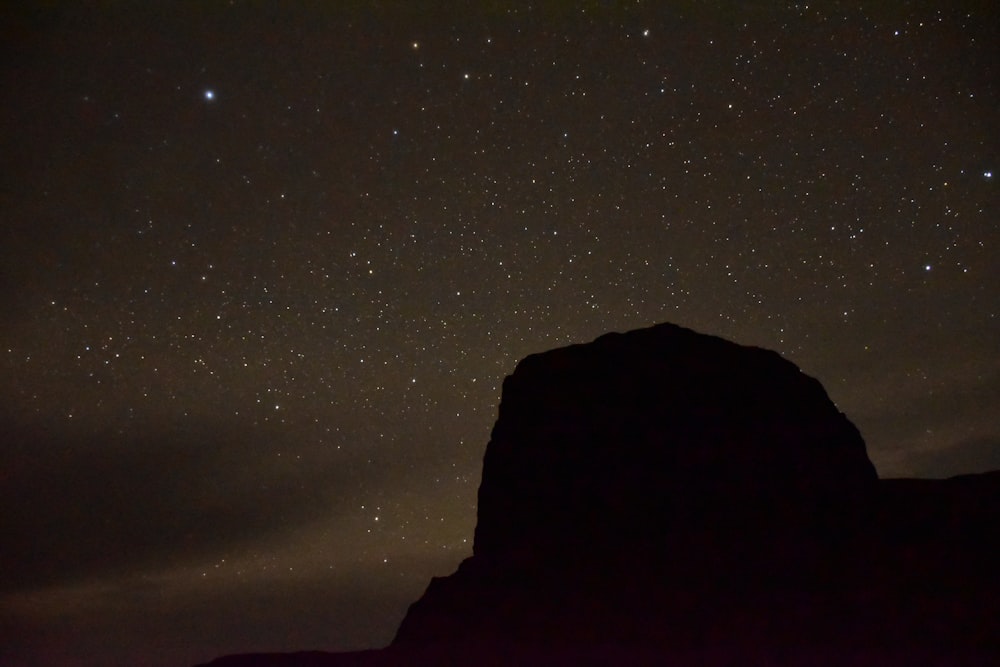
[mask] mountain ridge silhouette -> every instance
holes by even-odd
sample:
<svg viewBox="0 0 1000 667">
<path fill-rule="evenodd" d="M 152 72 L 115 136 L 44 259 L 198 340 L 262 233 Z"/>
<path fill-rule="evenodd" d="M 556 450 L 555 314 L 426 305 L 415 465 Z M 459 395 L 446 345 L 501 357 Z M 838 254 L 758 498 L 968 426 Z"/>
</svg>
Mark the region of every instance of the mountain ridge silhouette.
<svg viewBox="0 0 1000 667">
<path fill-rule="evenodd" d="M 858 430 L 834 405 L 819 382 L 773 351 L 744 346 L 667 323 L 531 355 L 505 380 L 497 419 L 485 454 L 473 553 L 451 576 L 434 578 L 421 598 L 411 605 L 392 643 L 386 649 L 342 654 L 310 653 L 230 656 L 208 663 L 217 667 L 260 665 L 533 664 L 732 664 L 733 660 L 787 664 L 984 664 L 1000 656 L 1000 536 L 1000 471 L 938 480 L 878 479 Z"/>
</svg>

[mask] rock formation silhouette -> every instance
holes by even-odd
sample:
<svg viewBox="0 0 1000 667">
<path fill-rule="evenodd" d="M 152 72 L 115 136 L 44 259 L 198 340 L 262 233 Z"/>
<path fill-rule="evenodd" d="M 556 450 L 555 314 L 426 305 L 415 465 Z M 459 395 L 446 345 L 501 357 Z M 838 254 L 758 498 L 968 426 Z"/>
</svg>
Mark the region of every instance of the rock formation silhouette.
<svg viewBox="0 0 1000 667">
<path fill-rule="evenodd" d="M 878 480 L 859 431 L 834 405 L 820 384 L 773 351 L 739 345 L 668 323 L 526 357 L 504 383 L 499 415 L 485 454 L 473 555 L 450 576 L 433 579 L 424 595 L 411 606 L 391 646 L 380 651 L 221 657 L 211 665 L 594 664 L 987 664 L 1000 656 L 1000 472 L 941 480 Z"/>
</svg>

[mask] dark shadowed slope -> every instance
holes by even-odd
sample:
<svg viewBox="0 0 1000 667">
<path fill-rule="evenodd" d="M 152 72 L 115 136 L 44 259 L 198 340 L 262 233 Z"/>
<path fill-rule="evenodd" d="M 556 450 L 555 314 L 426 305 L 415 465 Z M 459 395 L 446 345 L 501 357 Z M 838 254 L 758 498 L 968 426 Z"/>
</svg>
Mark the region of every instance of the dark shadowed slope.
<svg viewBox="0 0 1000 667">
<path fill-rule="evenodd" d="M 375 665 L 432 662 L 458 664 L 659 664 L 724 664 L 735 659 L 773 660 L 785 664 L 891 663 L 974 664 L 1000 656 L 999 562 L 1000 472 L 940 480 L 878 480 L 858 430 L 830 401 L 820 383 L 774 352 L 740 345 L 667 324 L 527 357 L 505 381 L 499 415 L 485 456 L 473 556 L 448 577 L 437 578 L 411 607 L 390 648 L 363 653 L 232 656 L 212 665 Z"/>
</svg>

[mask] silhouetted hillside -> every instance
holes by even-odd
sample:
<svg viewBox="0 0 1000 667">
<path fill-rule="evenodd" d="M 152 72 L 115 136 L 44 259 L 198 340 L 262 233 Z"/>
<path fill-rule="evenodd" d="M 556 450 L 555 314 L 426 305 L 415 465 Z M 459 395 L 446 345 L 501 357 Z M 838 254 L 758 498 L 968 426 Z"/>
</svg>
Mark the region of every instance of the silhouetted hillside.
<svg viewBox="0 0 1000 667">
<path fill-rule="evenodd" d="M 217 665 L 574 664 L 733 664 L 737 660 L 783 664 L 976 664 L 1000 657 L 1000 537 L 1000 472 L 941 480 L 878 480 L 858 430 L 832 403 L 819 383 L 776 354 L 665 324 L 527 357 L 505 381 L 499 415 L 485 455 L 473 556 L 448 577 L 437 578 L 411 607 L 390 648 L 362 653 L 235 656 L 212 662 Z"/>
</svg>

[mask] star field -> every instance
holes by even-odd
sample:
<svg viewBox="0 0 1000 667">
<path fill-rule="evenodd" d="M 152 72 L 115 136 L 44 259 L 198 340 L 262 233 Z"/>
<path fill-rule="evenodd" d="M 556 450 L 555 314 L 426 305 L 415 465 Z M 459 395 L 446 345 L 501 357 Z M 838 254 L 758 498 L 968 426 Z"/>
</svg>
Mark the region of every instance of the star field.
<svg viewBox="0 0 1000 667">
<path fill-rule="evenodd" d="M 818 379 L 861 431 L 881 476 L 943 476 L 1000 467 L 998 271 L 997 12 L 988 3 L 917 3 L 894 9 L 803 3 L 489 3 L 459 12 L 442 3 L 307 3 L 293 8 L 240 3 L 181 3 L 167 10 L 115 3 L 100 9 L 41 6 L 12 12 L 3 23 L 2 122 L 0 393 L 5 468 L 0 485 L 4 543 L 16 545 L 0 562 L 0 660 L 8 664 L 181 664 L 235 651 L 361 648 L 384 645 L 431 576 L 449 573 L 471 551 L 480 468 L 504 377 L 525 354 L 664 321 L 777 350 Z"/>
</svg>

